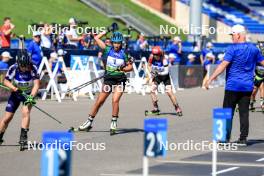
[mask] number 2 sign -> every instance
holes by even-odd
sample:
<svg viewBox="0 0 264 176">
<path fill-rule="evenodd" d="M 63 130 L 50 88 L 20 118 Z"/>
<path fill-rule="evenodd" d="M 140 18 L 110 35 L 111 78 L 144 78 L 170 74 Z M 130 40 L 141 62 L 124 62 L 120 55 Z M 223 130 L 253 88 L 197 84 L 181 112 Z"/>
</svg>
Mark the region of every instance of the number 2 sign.
<svg viewBox="0 0 264 176">
<path fill-rule="evenodd" d="M 160 119 L 154 118 L 149 118 L 144 121 L 144 128 L 145 132 L 144 141 L 144 156 L 150 157 L 165 156 L 166 152 L 165 147 L 167 139 L 167 119 L 163 118 L 158 118 Z"/>
</svg>

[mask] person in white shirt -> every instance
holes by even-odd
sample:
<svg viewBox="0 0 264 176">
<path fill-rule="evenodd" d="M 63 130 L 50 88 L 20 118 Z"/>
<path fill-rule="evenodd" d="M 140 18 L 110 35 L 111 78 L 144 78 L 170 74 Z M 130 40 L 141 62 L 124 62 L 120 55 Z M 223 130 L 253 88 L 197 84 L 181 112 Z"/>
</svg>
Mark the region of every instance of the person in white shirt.
<svg viewBox="0 0 264 176">
<path fill-rule="evenodd" d="M 76 22 L 74 18 L 70 18 L 69 21 L 69 26 L 70 26 L 68 30 L 66 31 L 67 43 L 66 47 L 70 49 L 76 49 L 80 40 L 83 38 L 81 37 L 79 37 L 77 33 L 76 26 L 77 28 Z"/>
<path fill-rule="evenodd" d="M 51 38 L 52 29 L 50 25 L 48 24 L 44 24 L 43 30 L 41 32 L 41 45 L 42 49 L 51 49 L 52 45 Z"/>
</svg>

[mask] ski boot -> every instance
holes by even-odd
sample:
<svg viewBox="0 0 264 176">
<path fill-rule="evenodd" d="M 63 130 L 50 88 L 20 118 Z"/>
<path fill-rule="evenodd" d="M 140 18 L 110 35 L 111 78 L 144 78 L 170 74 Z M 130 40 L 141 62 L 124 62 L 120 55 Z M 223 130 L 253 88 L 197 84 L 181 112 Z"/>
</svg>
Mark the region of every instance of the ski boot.
<svg viewBox="0 0 264 176">
<path fill-rule="evenodd" d="M 110 135 L 112 135 L 116 134 L 117 126 L 117 117 L 113 117 L 111 121 L 110 130 Z"/>
<path fill-rule="evenodd" d="M 250 103 L 250 105 L 249 110 L 253 112 L 254 112 L 256 108 L 255 109 L 254 103 L 255 105 L 256 100 L 252 100 Z"/>
<path fill-rule="evenodd" d="M 160 115 L 160 110 L 158 109 L 154 109 L 150 111 L 146 110 L 145 111 L 145 116 L 152 115 Z"/>
<path fill-rule="evenodd" d="M 175 107 L 176 113 L 176 115 L 180 116 L 184 116 L 183 115 L 182 111 L 179 105 L 176 105 Z"/>
<path fill-rule="evenodd" d="M 92 127 L 93 117 L 91 116 L 89 116 L 87 120 L 80 126 L 78 127 L 78 131 L 87 131 L 85 132 L 91 131 L 89 130 L 93 128 Z"/>
<path fill-rule="evenodd" d="M 3 138 L 4 132 L 0 132 L 0 145 L 4 142 Z"/>
<path fill-rule="evenodd" d="M 21 128 L 20 140 L 19 141 L 20 147 L 20 151 L 24 151 L 26 148 L 28 143 L 27 140 L 28 142 L 28 137 L 27 132 L 30 130 L 28 129 Z"/>
<path fill-rule="evenodd" d="M 264 98 L 261 98 L 260 101 L 260 107 L 262 112 L 264 113 Z"/>
</svg>

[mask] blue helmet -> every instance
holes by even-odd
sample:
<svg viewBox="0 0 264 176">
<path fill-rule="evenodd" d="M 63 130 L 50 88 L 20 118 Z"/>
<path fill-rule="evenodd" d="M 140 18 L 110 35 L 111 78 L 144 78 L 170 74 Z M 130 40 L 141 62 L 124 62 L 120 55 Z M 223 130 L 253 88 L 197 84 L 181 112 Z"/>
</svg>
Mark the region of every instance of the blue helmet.
<svg viewBox="0 0 264 176">
<path fill-rule="evenodd" d="M 122 42 L 123 40 L 123 34 L 120 32 L 116 31 L 116 33 L 115 31 L 111 37 L 111 41 L 114 42 Z"/>
</svg>

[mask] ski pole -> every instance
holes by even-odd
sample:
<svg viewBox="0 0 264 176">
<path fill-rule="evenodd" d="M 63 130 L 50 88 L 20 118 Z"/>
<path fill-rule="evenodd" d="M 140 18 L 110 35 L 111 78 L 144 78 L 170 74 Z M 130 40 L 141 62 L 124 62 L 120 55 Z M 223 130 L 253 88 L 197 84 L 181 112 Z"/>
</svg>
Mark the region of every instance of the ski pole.
<svg viewBox="0 0 264 176">
<path fill-rule="evenodd" d="M 66 93 L 72 92 L 73 91 L 77 91 L 89 85 L 94 83 L 99 80 L 103 78 L 113 72 L 110 72 L 94 79 L 80 85 L 76 87 L 69 90 L 68 89 Z"/>
<path fill-rule="evenodd" d="M 45 114 L 46 115 L 60 124 L 62 124 L 62 122 L 57 119 L 45 111 L 39 107 L 35 105 L 32 105 L 41 112 Z M 9 88 L 5 86 L 1 83 L 0 82 L 0 87 L 6 90 L 11 91 L 10 88 Z M 27 98 L 28 94 L 27 96 L 26 94 L 22 92 L 23 93 L 18 93 L 20 94 L 25 98 Z"/>
<path fill-rule="evenodd" d="M 60 124 L 61 124 L 63 123 L 48 113 L 37 106 L 35 105 L 33 105 L 34 107 L 49 117 L 56 121 Z"/>
</svg>

